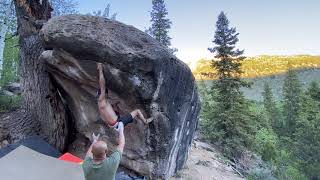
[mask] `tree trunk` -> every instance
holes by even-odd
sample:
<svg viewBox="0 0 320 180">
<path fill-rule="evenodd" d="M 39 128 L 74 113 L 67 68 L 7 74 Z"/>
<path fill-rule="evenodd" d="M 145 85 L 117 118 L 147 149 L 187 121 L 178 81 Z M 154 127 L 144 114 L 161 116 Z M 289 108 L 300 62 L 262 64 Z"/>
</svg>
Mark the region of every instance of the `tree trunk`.
<svg viewBox="0 0 320 180">
<path fill-rule="evenodd" d="M 39 124 L 39 133 L 52 145 L 60 150 L 64 150 L 66 148 L 68 132 L 68 117 L 59 92 L 55 87 L 46 70 L 45 63 L 39 59 L 40 54 L 42 53 L 44 49 L 39 38 L 39 31 L 43 23 L 49 20 L 52 9 L 49 4 L 48 0 L 14 0 L 16 9 L 18 25 L 18 33 L 20 38 L 19 43 L 20 43 L 21 77 L 22 94 L 24 99 L 23 107 L 30 116 L 32 121 L 37 121 Z M 30 118 L 29 118 L 24 121 L 30 121 Z"/>
</svg>

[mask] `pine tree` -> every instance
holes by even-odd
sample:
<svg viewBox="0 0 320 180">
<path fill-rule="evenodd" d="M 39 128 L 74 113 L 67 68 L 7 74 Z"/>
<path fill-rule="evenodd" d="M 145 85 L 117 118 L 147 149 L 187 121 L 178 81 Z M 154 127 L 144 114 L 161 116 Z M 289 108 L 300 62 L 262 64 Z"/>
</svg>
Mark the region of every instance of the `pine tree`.
<svg viewBox="0 0 320 180">
<path fill-rule="evenodd" d="M 165 5 L 164 0 L 152 0 L 152 10 L 150 14 L 151 18 L 151 26 L 146 32 L 162 44 L 167 47 L 172 51 L 172 53 L 176 52 L 178 50 L 174 48 L 170 49 L 169 47 L 171 46 L 171 37 L 169 37 L 169 30 L 171 27 L 172 22 L 167 18 L 168 12 Z"/>
<path fill-rule="evenodd" d="M 3 70 L 1 71 L 0 86 L 3 86 L 13 82 L 16 82 L 19 78 L 19 52 L 18 41 L 18 37 L 16 36 L 11 37 L 12 35 L 8 33 L 7 34 L 7 39 L 5 44 L 4 53 Z"/>
<path fill-rule="evenodd" d="M 277 105 L 274 99 L 272 91 L 268 83 L 265 83 L 264 85 L 263 98 L 263 102 L 264 108 L 266 112 L 267 120 L 268 121 L 267 124 L 271 125 L 272 128 L 278 133 L 281 128 L 283 123 L 282 122 L 279 110 L 278 111 Z"/>
<path fill-rule="evenodd" d="M 310 93 L 310 89 L 306 93 L 301 100 L 302 101 L 298 120 L 297 122 L 296 131 L 294 135 L 294 148 L 295 157 L 299 159 L 300 169 L 311 179 L 320 179 L 320 130 L 319 131 L 320 125 L 320 112 L 319 110 L 320 102 L 314 99 L 313 98 Z"/>
<path fill-rule="evenodd" d="M 320 102 L 320 88 L 318 83 L 314 81 L 312 82 L 311 83 L 308 89 L 307 90 L 307 94 L 313 99 L 319 102 Z"/>
<path fill-rule="evenodd" d="M 4 70 L 2 66 L 4 62 L 4 51 L 6 40 L 10 40 L 12 36 L 8 37 L 8 33 L 15 35 L 16 33 L 17 27 L 17 23 L 16 14 L 13 1 L 11 0 L 2 0 L 0 3 L 0 79 L 1 77 L 1 71 L 3 71 Z"/>
<path fill-rule="evenodd" d="M 293 70 L 289 68 L 288 72 L 284 81 L 283 90 L 284 101 L 283 104 L 283 111 L 285 127 L 284 128 L 285 134 L 290 137 L 295 132 L 296 124 L 299 114 L 301 95 L 302 90 L 301 89 L 301 85 L 297 75 L 296 71 Z"/>
<path fill-rule="evenodd" d="M 101 17 L 106 18 L 113 20 L 116 20 L 117 13 L 113 13 L 111 16 L 110 11 L 111 8 L 109 7 L 112 5 L 108 4 L 107 5 L 103 11 L 103 13 L 101 10 L 95 11 L 92 13 L 92 15 Z M 91 15 L 90 12 L 89 15 Z"/>
<path fill-rule="evenodd" d="M 240 51 L 239 49 L 235 49 L 235 46 L 238 41 L 238 34 L 235 28 L 229 28 L 229 22 L 224 12 L 221 12 L 216 23 L 216 29 L 213 43 L 216 45 L 208 50 L 215 54 L 215 58 L 218 60 L 212 60 L 212 67 L 216 69 L 219 78 L 215 84 L 212 92 L 215 97 L 216 105 L 213 110 L 212 117 L 207 119 L 207 123 L 205 123 L 206 134 L 212 141 L 222 146 L 226 155 L 230 157 L 239 157 L 241 153 L 251 142 L 252 129 L 250 123 L 248 104 L 245 99 L 243 94 L 240 90 L 241 87 L 246 87 L 249 85 L 240 79 L 241 72 L 241 62 L 244 58 L 242 55 L 244 51 Z"/>
</svg>

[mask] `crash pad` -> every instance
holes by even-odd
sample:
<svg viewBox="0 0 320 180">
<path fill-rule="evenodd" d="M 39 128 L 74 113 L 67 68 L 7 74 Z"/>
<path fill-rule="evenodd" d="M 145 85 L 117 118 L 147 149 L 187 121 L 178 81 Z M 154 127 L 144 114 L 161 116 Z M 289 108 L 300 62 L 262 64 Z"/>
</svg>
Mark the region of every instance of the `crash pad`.
<svg viewBox="0 0 320 180">
<path fill-rule="evenodd" d="M 80 164 L 84 161 L 78 157 L 73 155 L 70 153 L 66 153 L 64 154 L 60 157 L 58 158 L 61 160 L 74 163 Z"/>
<path fill-rule="evenodd" d="M 46 155 L 49 156 L 57 158 L 61 156 L 61 154 L 58 150 L 53 147 L 40 137 L 35 135 L 36 136 L 30 136 L 17 142 L 13 144 L 11 144 L 5 147 L 0 149 L 0 158 L 1 158 L 9 153 L 21 145 L 25 146 L 33 150 Z"/>
<path fill-rule="evenodd" d="M 0 169 L 1 179 L 6 180 L 45 180 L 85 180 L 82 169 L 80 164 L 78 164 L 62 161 L 56 158 L 51 157 L 40 153 L 22 145 L 17 148 L 5 156 L 0 159 Z"/>
</svg>

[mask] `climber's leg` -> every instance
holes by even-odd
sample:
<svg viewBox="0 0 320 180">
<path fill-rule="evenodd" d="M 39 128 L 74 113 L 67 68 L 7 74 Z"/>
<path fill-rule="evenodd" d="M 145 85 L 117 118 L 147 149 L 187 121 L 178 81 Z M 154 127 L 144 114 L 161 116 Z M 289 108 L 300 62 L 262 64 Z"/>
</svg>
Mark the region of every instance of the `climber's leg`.
<svg viewBox="0 0 320 180">
<path fill-rule="evenodd" d="M 139 109 L 137 109 L 135 110 L 130 113 L 133 118 L 136 118 L 137 117 L 141 120 L 146 124 L 150 123 L 152 120 L 152 118 L 145 119 L 144 115 L 142 113 Z"/>
<path fill-rule="evenodd" d="M 130 123 L 132 123 L 135 118 L 138 117 L 141 121 L 142 119 L 143 123 L 147 124 L 152 121 L 152 118 L 146 119 L 145 119 L 143 115 L 139 109 L 137 109 L 128 114 L 124 116 L 120 116 L 117 121 L 119 122 L 123 122 L 124 126 L 125 126 Z"/>
<path fill-rule="evenodd" d="M 102 64 L 100 63 L 98 63 L 99 78 L 100 92 L 101 92 L 99 96 L 98 103 L 100 115 L 103 121 L 109 126 L 114 127 L 117 123 L 118 116 L 116 114 L 111 105 L 106 99 L 105 93 L 106 93 L 105 79 L 104 77 Z"/>
</svg>

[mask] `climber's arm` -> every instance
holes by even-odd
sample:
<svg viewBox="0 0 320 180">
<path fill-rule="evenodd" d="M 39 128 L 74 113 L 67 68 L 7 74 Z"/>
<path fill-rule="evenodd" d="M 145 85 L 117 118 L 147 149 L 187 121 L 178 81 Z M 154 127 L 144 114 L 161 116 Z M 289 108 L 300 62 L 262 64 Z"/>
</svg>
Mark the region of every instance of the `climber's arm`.
<svg viewBox="0 0 320 180">
<path fill-rule="evenodd" d="M 118 143 L 117 150 L 122 153 L 123 153 L 123 151 L 125 144 L 124 128 L 124 126 L 122 122 L 119 122 L 118 124 L 118 128 L 115 130 L 117 130 L 119 134 Z"/>
<path fill-rule="evenodd" d="M 103 67 L 101 63 L 98 63 L 97 67 L 99 75 L 99 79 L 100 93 L 99 100 L 103 98 L 103 99 L 107 98 L 105 96 L 106 91 L 106 87 L 105 80 L 103 72 Z"/>
<path fill-rule="evenodd" d="M 117 122 L 118 117 L 114 111 L 111 105 L 106 99 L 107 98 L 105 94 L 106 92 L 105 78 L 104 77 L 102 64 L 100 63 L 98 63 L 97 67 L 99 75 L 99 79 L 100 93 L 98 101 L 98 104 L 100 115 L 103 121 L 109 126 L 114 126 Z"/>
</svg>

